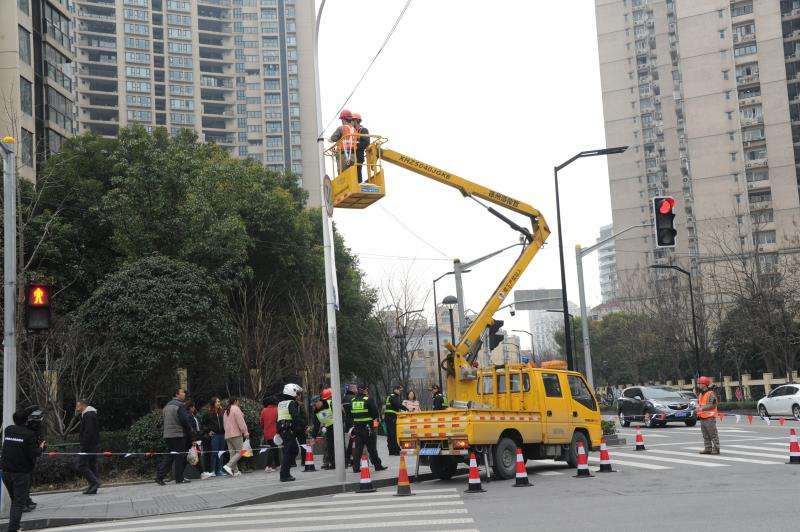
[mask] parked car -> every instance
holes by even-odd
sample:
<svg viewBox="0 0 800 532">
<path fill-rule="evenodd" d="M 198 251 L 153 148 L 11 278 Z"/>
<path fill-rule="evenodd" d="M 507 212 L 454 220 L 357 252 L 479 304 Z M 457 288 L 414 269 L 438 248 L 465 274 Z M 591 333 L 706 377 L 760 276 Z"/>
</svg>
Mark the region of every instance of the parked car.
<svg viewBox="0 0 800 532">
<path fill-rule="evenodd" d="M 757 404 L 758 413 L 763 417 L 768 417 L 774 415 L 791 415 L 796 419 L 800 420 L 800 386 L 793 384 L 788 384 L 777 387 L 773 390 L 765 397 L 759 400 Z"/>
<path fill-rule="evenodd" d="M 636 386 L 624 389 L 618 401 L 618 414 L 620 426 L 627 427 L 633 421 L 642 421 L 649 427 L 665 426 L 668 422 L 682 422 L 691 427 L 696 424 L 695 402 L 681 395 L 677 389 L 665 386 Z"/>
</svg>

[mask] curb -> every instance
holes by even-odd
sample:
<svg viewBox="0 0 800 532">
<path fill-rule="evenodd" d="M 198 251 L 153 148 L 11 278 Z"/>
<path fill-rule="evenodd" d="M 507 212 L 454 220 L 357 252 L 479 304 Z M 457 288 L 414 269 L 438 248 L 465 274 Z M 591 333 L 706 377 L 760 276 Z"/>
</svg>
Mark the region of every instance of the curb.
<svg viewBox="0 0 800 532">
<path fill-rule="evenodd" d="M 304 488 L 292 491 L 279 492 L 269 495 L 247 500 L 216 508 L 209 508 L 206 510 L 214 510 L 298 499 L 314 497 L 346 492 L 356 492 L 359 486 L 359 481 L 338 485 L 333 485 Z M 166 513 L 144 516 L 109 518 L 48 518 L 28 520 L 23 520 L 22 525 L 24 530 L 38 530 L 47 528 L 96 523 L 171 515 L 177 515 L 182 513 L 197 512 L 196 509 L 183 512 Z M 395 486 L 397 482 L 397 478 L 372 479 L 373 486 L 379 488 Z M 412 478 L 412 484 L 437 479 L 432 473 L 424 473 Z M 459 469 L 454 476 L 461 476 L 467 473 L 466 469 Z M 3 523 L 0 527 L 0 532 L 7 532 L 7 523 Z"/>
</svg>

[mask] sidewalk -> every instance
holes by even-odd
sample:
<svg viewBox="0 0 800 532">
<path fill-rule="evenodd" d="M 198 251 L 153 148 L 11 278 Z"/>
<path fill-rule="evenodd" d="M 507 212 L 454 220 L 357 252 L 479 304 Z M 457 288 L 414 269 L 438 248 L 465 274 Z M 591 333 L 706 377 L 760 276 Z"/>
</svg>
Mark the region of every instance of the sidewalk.
<svg viewBox="0 0 800 532">
<path fill-rule="evenodd" d="M 25 530 L 117 519 L 216 509 L 225 507 L 304 497 L 338 492 L 342 489 L 336 481 L 335 471 L 319 470 L 323 456 L 315 455 L 316 472 L 303 472 L 301 465 L 291 471 L 297 480 L 289 483 L 280 483 L 278 473 L 266 473 L 262 470 L 246 473 L 237 478 L 225 477 L 215 477 L 205 480 L 192 480 L 190 484 L 160 486 L 154 483 L 135 484 L 106 488 L 102 486 L 96 496 L 83 495 L 80 491 L 37 495 L 33 497 L 38 506 L 34 512 L 24 514 L 22 526 Z M 372 471 L 373 481 L 379 486 L 393 485 L 397 478 L 399 457 L 387 455 L 385 437 L 379 437 L 378 448 L 383 464 L 390 469 L 379 472 Z M 347 470 L 347 482 L 350 490 L 359 482 L 359 475 Z M 407 461 L 409 473 L 413 474 L 416 457 L 408 457 Z M 420 467 L 421 477 L 429 472 L 428 467 Z M 2 520 L 3 531 L 8 520 Z"/>
</svg>

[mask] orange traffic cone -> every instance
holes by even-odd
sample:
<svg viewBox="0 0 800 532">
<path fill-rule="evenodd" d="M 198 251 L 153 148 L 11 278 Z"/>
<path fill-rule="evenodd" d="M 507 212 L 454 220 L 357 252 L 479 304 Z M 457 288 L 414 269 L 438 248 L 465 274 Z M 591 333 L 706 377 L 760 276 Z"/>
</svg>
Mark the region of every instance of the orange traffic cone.
<svg viewBox="0 0 800 532">
<path fill-rule="evenodd" d="M 588 458 L 582 441 L 577 441 L 577 472 L 575 477 L 585 478 L 592 477 L 591 473 L 588 466 Z"/>
<path fill-rule="evenodd" d="M 616 472 L 612 467 L 611 462 L 610 455 L 608 451 L 604 437 L 601 437 L 600 448 L 600 465 L 599 472 Z"/>
<path fill-rule="evenodd" d="M 639 428 L 637 428 L 637 430 L 635 440 L 635 450 L 638 451 L 645 451 L 646 449 L 644 443 L 644 438 Z"/>
<path fill-rule="evenodd" d="M 373 486 L 371 479 L 371 477 L 368 460 L 366 454 L 363 454 L 361 458 L 360 467 L 360 480 L 358 493 L 369 493 L 377 491 Z"/>
<path fill-rule="evenodd" d="M 789 460 L 788 464 L 800 464 L 800 446 L 798 443 L 796 431 L 793 427 L 790 431 Z"/>
<path fill-rule="evenodd" d="M 397 491 L 395 496 L 410 496 L 415 495 L 411 490 L 407 469 L 405 457 L 405 452 L 401 452 L 397 484 Z"/>
<path fill-rule="evenodd" d="M 784 426 L 786 421 L 784 417 L 780 417 L 778 421 L 779 421 L 780 426 Z"/>
<path fill-rule="evenodd" d="M 469 469 L 468 488 L 464 493 L 474 493 L 485 492 L 481 485 L 481 481 L 476 458 L 475 453 L 471 453 L 470 456 Z"/>
<path fill-rule="evenodd" d="M 316 469 L 314 461 L 313 448 L 311 444 L 307 444 L 306 451 L 304 463 L 304 472 L 311 472 L 316 471 Z"/>
<path fill-rule="evenodd" d="M 529 479 L 525 465 L 525 460 L 521 449 L 517 448 L 516 455 L 516 469 L 515 482 L 514 487 L 531 487 L 532 485 L 529 480 Z"/>
</svg>

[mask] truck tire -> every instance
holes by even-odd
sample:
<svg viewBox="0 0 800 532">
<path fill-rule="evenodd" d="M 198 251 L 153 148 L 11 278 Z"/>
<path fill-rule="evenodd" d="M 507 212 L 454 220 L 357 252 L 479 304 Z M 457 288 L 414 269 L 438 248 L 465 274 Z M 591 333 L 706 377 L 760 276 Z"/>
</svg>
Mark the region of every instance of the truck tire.
<svg viewBox="0 0 800 532">
<path fill-rule="evenodd" d="M 438 456 L 436 457 L 430 457 L 430 468 L 432 473 L 441 480 L 450 480 L 456 471 L 458 464 L 456 460 L 452 457 L 446 457 Z"/>
<path fill-rule="evenodd" d="M 589 450 L 589 446 L 588 441 L 585 435 L 581 432 L 576 431 L 573 436 L 571 444 L 569 449 L 567 453 L 567 463 L 569 467 L 573 468 L 577 468 L 577 451 L 578 441 L 582 441 L 584 449 L 588 454 Z"/>
<path fill-rule="evenodd" d="M 518 446 L 516 442 L 510 438 L 503 437 L 494 448 L 494 457 L 493 470 L 496 477 L 506 480 L 515 478 L 516 466 L 516 450 Z"/>
</svg>

